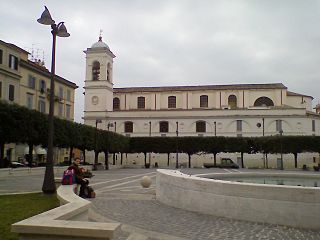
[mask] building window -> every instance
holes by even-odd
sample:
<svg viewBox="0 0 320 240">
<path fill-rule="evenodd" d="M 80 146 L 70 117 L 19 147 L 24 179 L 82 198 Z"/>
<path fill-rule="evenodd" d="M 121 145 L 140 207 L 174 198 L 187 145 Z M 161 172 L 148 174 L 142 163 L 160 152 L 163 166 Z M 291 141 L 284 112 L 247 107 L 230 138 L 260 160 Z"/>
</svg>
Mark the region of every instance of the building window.
<svg viewBox="0 0 320 240">
<path fill-rule="evenodd" d="M 204 121 L 197 121 L 196 124 L 196 132 L 206 132 L 206 122 Z"/>
<path fill-rule="evenodd" d="M 3 60 L 3 51 L 4 50 L 0 49 L 0 64 L 2 64 Z"/>
<path fill-rule="evenodd" d="M 29 74 L 28 83 L 28 87 L 32 89 L 35 89 L 35 84 L 36 80 L 34 76 L 30 75 Z"/>
<path fill-rule="evenodd" d="M 33 109 L 33 94 L 27 93 L 27 108 L 32 109 Z"/>
<path fill-rule="evenodd" d="M 282 131 L 282 120 L 276 120 L 276 131 L 278 132 Z"/>
<path fill-rule="evenodd" d="M 63 104 L 62 103 L 58 103 L 58 116 L 61 117 L 63 116 Z"/>
<path fill-rule="evenodd" d="M 138 109 L 145 109 L 145 97 L 138 97 L 137 102 Z"/>
<path fill-rule="evenodd" d="M 255 106 L 265 106 L 263 107 L 270 106 L 274 106 L 274 104 L 272 100 L 270 98 L 266 97 L 259 97 L 259 98 L 255 100 L 254 105 Z"/>
<path fill-rule="evenodd" d="M 67 119 L 71 119 L 71 106 L 70 105 L 66 105 L 66 117 Z"/>
<path fill-rule="evenodd" d="M 67 93 L 66 91 L 67 95 L 66 93 L 66 99 L 67 101 L 71 101 L 71 93 L 70 89 L 67 89 Z"/>
<path fill-rule="evenodd" d="M 15 89 L 14 85 L 9 85 L 9 99 L 10 101 L 14 101 L 14 95 Z"/>
<path fill-rule="evenodd" d="M 312 131 L 315 132 L 315 120 L 312 120 Z"/>
<path fill-rule="evenodd" d="M 242 120 L 237 120 L 236 123 L 237 123 L 236 127 L 236 131 L 242 131 Z"/>
<path fill-rule="evenodd" d="M 125 123 L 125 130 L 124 128 L 125 132 L 126 133 L 133 133 L 133 122 L 129 121 L 128 121 L 126 122 Z"/>
<path fill-rule="evenodd" d="M 14 70 L 18 70 L 18 58 L 10 54 L 9 57 L 9 68 Z"/>
<path fill-rule="evenodd" d="M 169 132 L 169 125 L 167 121 L 161 121 L 159 124 L 159 132 L 161 133 L 165 133 Z"/>
<path fill-rule="evenodd" d="M 174 96 L 169 96 L 168 99 L 168 108 L 176 108 L 176 97 Z"/>
<path fill-rule="evenodd" d="M 39 85 L 39 89 L 41 93 L 44 93 L 46 90 L 46 82 L 44 80 L 40 80 Z"/>
<path fill-rule="evenodd" d="M 59 89 L 59 96 L 58 94 L 59 98 L 63 99 L 64 95 L 64 90 L 62 86 L 60 86 Z"/>
<path fill-rule="evenodd" d="M 120 99 L 116 97 L 116 98 L 113 99 L 113 110 L 120 110 Z"/>
<path fill-rule="evenodd" d="M 237 99 L 235 95 L 230 95 L 228 98 L 228 106 L 232 109 L 238 108 L 237 107 Z"/>
<path fill-rule="evenodd" d="M 109 62 L 107 65 L 107 81 L 110 82 L 111 82 L 111 65 Z"/>
<path fill-rule="evenodd" d="M 203 108 L 207 108 L 208 106 L 208 96 L 206 95 L 201 95 L 200 98 L 200 107 Z"/>
<path fill-rule="evenodd" d="M 92 67 L 92 80 L 99 80 L 100 76 L 100 63 L 98 61 L 94 61 Z"/>
<path fill-rule="evenodd" d="M 46 103 L 44 98 L 39 98 L 38 107 L 39 112 L 44 113 L 46 112 Z"/>
</svg>

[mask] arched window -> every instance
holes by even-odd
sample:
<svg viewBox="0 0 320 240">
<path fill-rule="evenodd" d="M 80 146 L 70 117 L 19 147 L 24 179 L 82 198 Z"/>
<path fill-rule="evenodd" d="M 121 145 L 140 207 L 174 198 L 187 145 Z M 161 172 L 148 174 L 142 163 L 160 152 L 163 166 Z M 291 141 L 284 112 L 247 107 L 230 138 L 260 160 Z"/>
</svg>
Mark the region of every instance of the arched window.
<svg viewBox="0 0 320 240">
<path fill-rule="evenodd" d="M 145 109 L 145 97 L 138 97 L 137 100 L 137 105 L 138 109 Z"/>
<path fill-rule="evenodd" d="M 124 129 L 125 133 L 133 133 L 133 122 L 129 121 L 125 122 L 125 124 Z"/>
<path fill-rule="evenodd" d="M 94 61 L 92 67 L 92 80 L 99 80 L 100 74 L 100 63 L 98 61 Z"/>
<path fill-rule="evenodd" d="M 197 121 L 196 124 L 196 132 L 206 132 L 206 122 L 204 121 Z"/>
<path fill-rule="evenodd" d="M 228 106 L 232 109 L 238 108 L 237 107 L 237 97 L 234 95 L 230 95 L 228 98 Z"/>
<path fill-rule="evenodd" d="M 120 99 L 117 97 L 116 96 L 113 100 L 113 110 L 120 110 Z"/>
<path fill-rule="evenodd" d="M 176 108 L 176 97 L 174 96 L 169 96 L 168 99 L 168 108 Z"/>
<path fill-rule="evenodd" d="M 201 95 L 200 98 L 200 106 L 201 108 L 205 108 L 208 107 L 208 96 L 206 95 Z"/>
<path fill-rule="evenodd" d="M 107 81 L 111 82 L 111 65 L 109 62 L 107 65 Z"/>
<path fill-rule="evenodd" d="M 159 132 L 161 133 L 165 133 L 169 132 L 169 125 L 167 121 L 161 121 L 159 124 Z"/>
<path fill-rule="evenodd" d="M 254 103 L 254 106 L 274 106 L 274 104 L 272 100 L 270 98 L 266 97 L 261 97 L 257 99 L 256 99 Z"/>
</svg>

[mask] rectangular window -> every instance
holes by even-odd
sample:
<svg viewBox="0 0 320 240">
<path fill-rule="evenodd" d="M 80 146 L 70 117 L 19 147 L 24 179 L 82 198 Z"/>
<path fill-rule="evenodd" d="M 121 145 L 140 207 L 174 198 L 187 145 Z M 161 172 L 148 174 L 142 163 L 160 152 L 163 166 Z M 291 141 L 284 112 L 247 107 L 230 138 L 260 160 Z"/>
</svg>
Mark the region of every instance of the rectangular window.
<svg viewBox="0 0 320 240">
<path fill-rule="evenodd" d="M 70 89 L 67 89 L 67 93 L 66 97 L 67 101 L 71 101 L 71 93 Z"/>
<path fill-rule="evenodd" d="M 203 108 L 207 108 L 208 106 L 208 96 L 206 95 L 201 95 L 200 98 L 200 107 Z"/>
<path fill-rule="evenodd" d="M 3 60 L 3 51 L 4 50 L 0 49 L 0 64 L 2 64 Z"/>
<path fill-rule="evenodd" d="M 315 132 L 315 120 L 312 120 L 312 131 Z"/>
<path fill-rule="evenodd" d="M 29 74 L 28 83 L 28 87 L 32 89 L 35 89 L 35 84 L 36 80 L 34 76 L 30 75 Z"/>
<path fill-rule="evenodd" d="M 41 93 L 44 93 L 46 90 L 46 82 L 44 80 L 40 80 L 39 85 L 39 89 Z"/>
<path fill-rule="evenodd" d="M 27 103 L 26 101 L 27 108 L 32 109 L 33 109 L 33 94 L 27 93 Z"/>
<path fill-rule="evenodd" d="M 137 101 L 137 105 L 138 109 L 145 109 L 145 97 L 138 97 Z"/>
<path fill-rule="evenodd" d="M 38 107 L 39 112 L 44 113 L 46 113 L 46 105 L 45 98 L 39 98 Z"/>
<path fill-rule="evenodd" d="M 64 104 L 60 103 L 58 105 L 58 116 L 61 117 L 63 116 L 63 105 Z"/>
<path fill-rule="evenodd" d="M 59 96 L 58 94 L 59 98 L 61 98 L 62 99 L 64 94 L 63 93 L 63 87 L 60 86 L 59 89 Z"/>
<path fill-rule="evenodd" d="M 236 130 L 238 131 L 242 131 L 242 120 L 237 120 L 237 126 Z"/>
<path fill-rule="evenodd" d="M 276 131 L 278 132 L 282 131 L 282 120 L 276 120 Z"/>
<path fill-rule="evenodd" d="M 9 68 L 14 70 L 18 70 L 18 58 L 10 54 L 9 57 Z"/>
<path fill-rule="evenodd" d="M 9 99 L 10 101 L 14 101 L 14 95 L 15 89 L 14 85 L 9 85 Z"/>
<path fill-rule="evenodd" d="M 71 106 L 70 105 L 66 105 L 66 118 L 69 119 L 71 118 Z"/>
<path fill-rule="evenodd" d="M 168 108 L 176 108 L 176 97 L 174 96 L 169 96 L 168 99 Z"/>
</svg>

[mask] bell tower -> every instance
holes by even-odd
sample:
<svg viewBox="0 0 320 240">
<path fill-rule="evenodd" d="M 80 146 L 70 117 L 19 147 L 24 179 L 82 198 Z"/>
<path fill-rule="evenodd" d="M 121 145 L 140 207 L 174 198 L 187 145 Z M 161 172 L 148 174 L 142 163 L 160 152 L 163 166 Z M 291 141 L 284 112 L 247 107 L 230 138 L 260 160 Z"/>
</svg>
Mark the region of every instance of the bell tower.
<svg viewBox="0 0 320 240">
<path fill-rule="evenodd" d="M 85 88 L 84 119 L 96 119 L 103 118 L 105 111 L 112 111 L 113 107 L 113 59 L 115 56 L 111 51 L 109 47 L 106 43 L 102 41 L 101 30 L 98 42 L 94 43 L 91 47 L 84 51 L 86 55 L 86 65 Z"/>
</svg>

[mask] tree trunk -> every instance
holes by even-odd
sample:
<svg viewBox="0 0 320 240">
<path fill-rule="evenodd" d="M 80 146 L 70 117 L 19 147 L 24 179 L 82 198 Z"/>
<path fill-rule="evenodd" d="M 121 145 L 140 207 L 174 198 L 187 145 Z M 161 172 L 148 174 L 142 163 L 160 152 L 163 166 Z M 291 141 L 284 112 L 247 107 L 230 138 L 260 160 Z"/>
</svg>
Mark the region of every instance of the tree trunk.
<svg viewBox="0 0 320 240">
<path fill-rule="evenodd" d="M 109 159 L 108 155 L 109 155 L 108 151 L 106 151 L 104 152 L 105 156 L 105 170 L 109 170 Z"/>
<path fill-rule="evenodd" d="M 295 168 L 299 167 L 296 165 L 298 165 L 297 162 L 298 153 L 292 153 L 294 154 Z"/>
<path fill-rule="evenodd" d="M 216 160 L 217 154 L 216 152 L 213 153 L 214 157 L 214 167 L 218 166 L 216 164 L 216 162 L 217 158 Z"/>
<path fill-rule="evenodd" d="M 69 165 L 73 164 L 72 163 L 72 157 L 73 151 L 73 147 L 70 147 L 69 152 Z"/>
<path fill-rule="evenodd" d="M 29 147 L 28 158 L 29 167 L 31 168 L 32 167 L 33 157 L 33 144 L 31 143 L 29 143 Z"/>
<path fill-rule="evenodd" d="M 113 153 L 113 165 L 116 165 L 115 160 L 115 153 Z"/>
<path fill-rule="evenodd" d="M 86 161 L 86 150 L 84 150 L 86 149 L 82 150 L 83 156 L 83 162 L 85 165 Z"/>
<path fill-rule="evenodd" d="M 5 164 L 4 161 L 4 146 L 5 144 L 4 143 L 0 143 L 0 168 L 3 168 Z"/>
<path fill-rule="evenodd" d="M 145 168 L 147 168 L 147 160 L 146 162 L 147 158 L 147 153 L 145 151 L 144 155 L 144 158 Z"/>
<path fill-rule="evenodd" d="M 266 169 L 268 169 L 268 153 L 265 153 L 265 157 L 266 165 Z"/>
<path fill-rule="evenodd" d="M 171 165 L 170 164 L 170 153 L 167 153 L 167 166 Z"/>
<path fill-rule="evenodd" d="M 244 165 L 244 161 L 243 157 L 244 153 L 242 151 L 241 154 L 241 162 L 242 168 L 246 167 Z"/>
<path fill-rule="evenodd" d="M 123 163 L 123 153 L 121 153 L 121 156 L 120 165 L 124 164 Z"/>
<path fill-rule="evenodd" d="M 95 157 L 94 155 L 94 161 L 93 170 L 97 170 L 98 169 L 97 164 L 98 166 L 98 160 L 99 152 L 95 150 L 94 153 Z"/>
<path fill-rule="evenodd" d="M 191 168 L 191 154 L 188 153 L 188 167 Z"/>
</svg>

